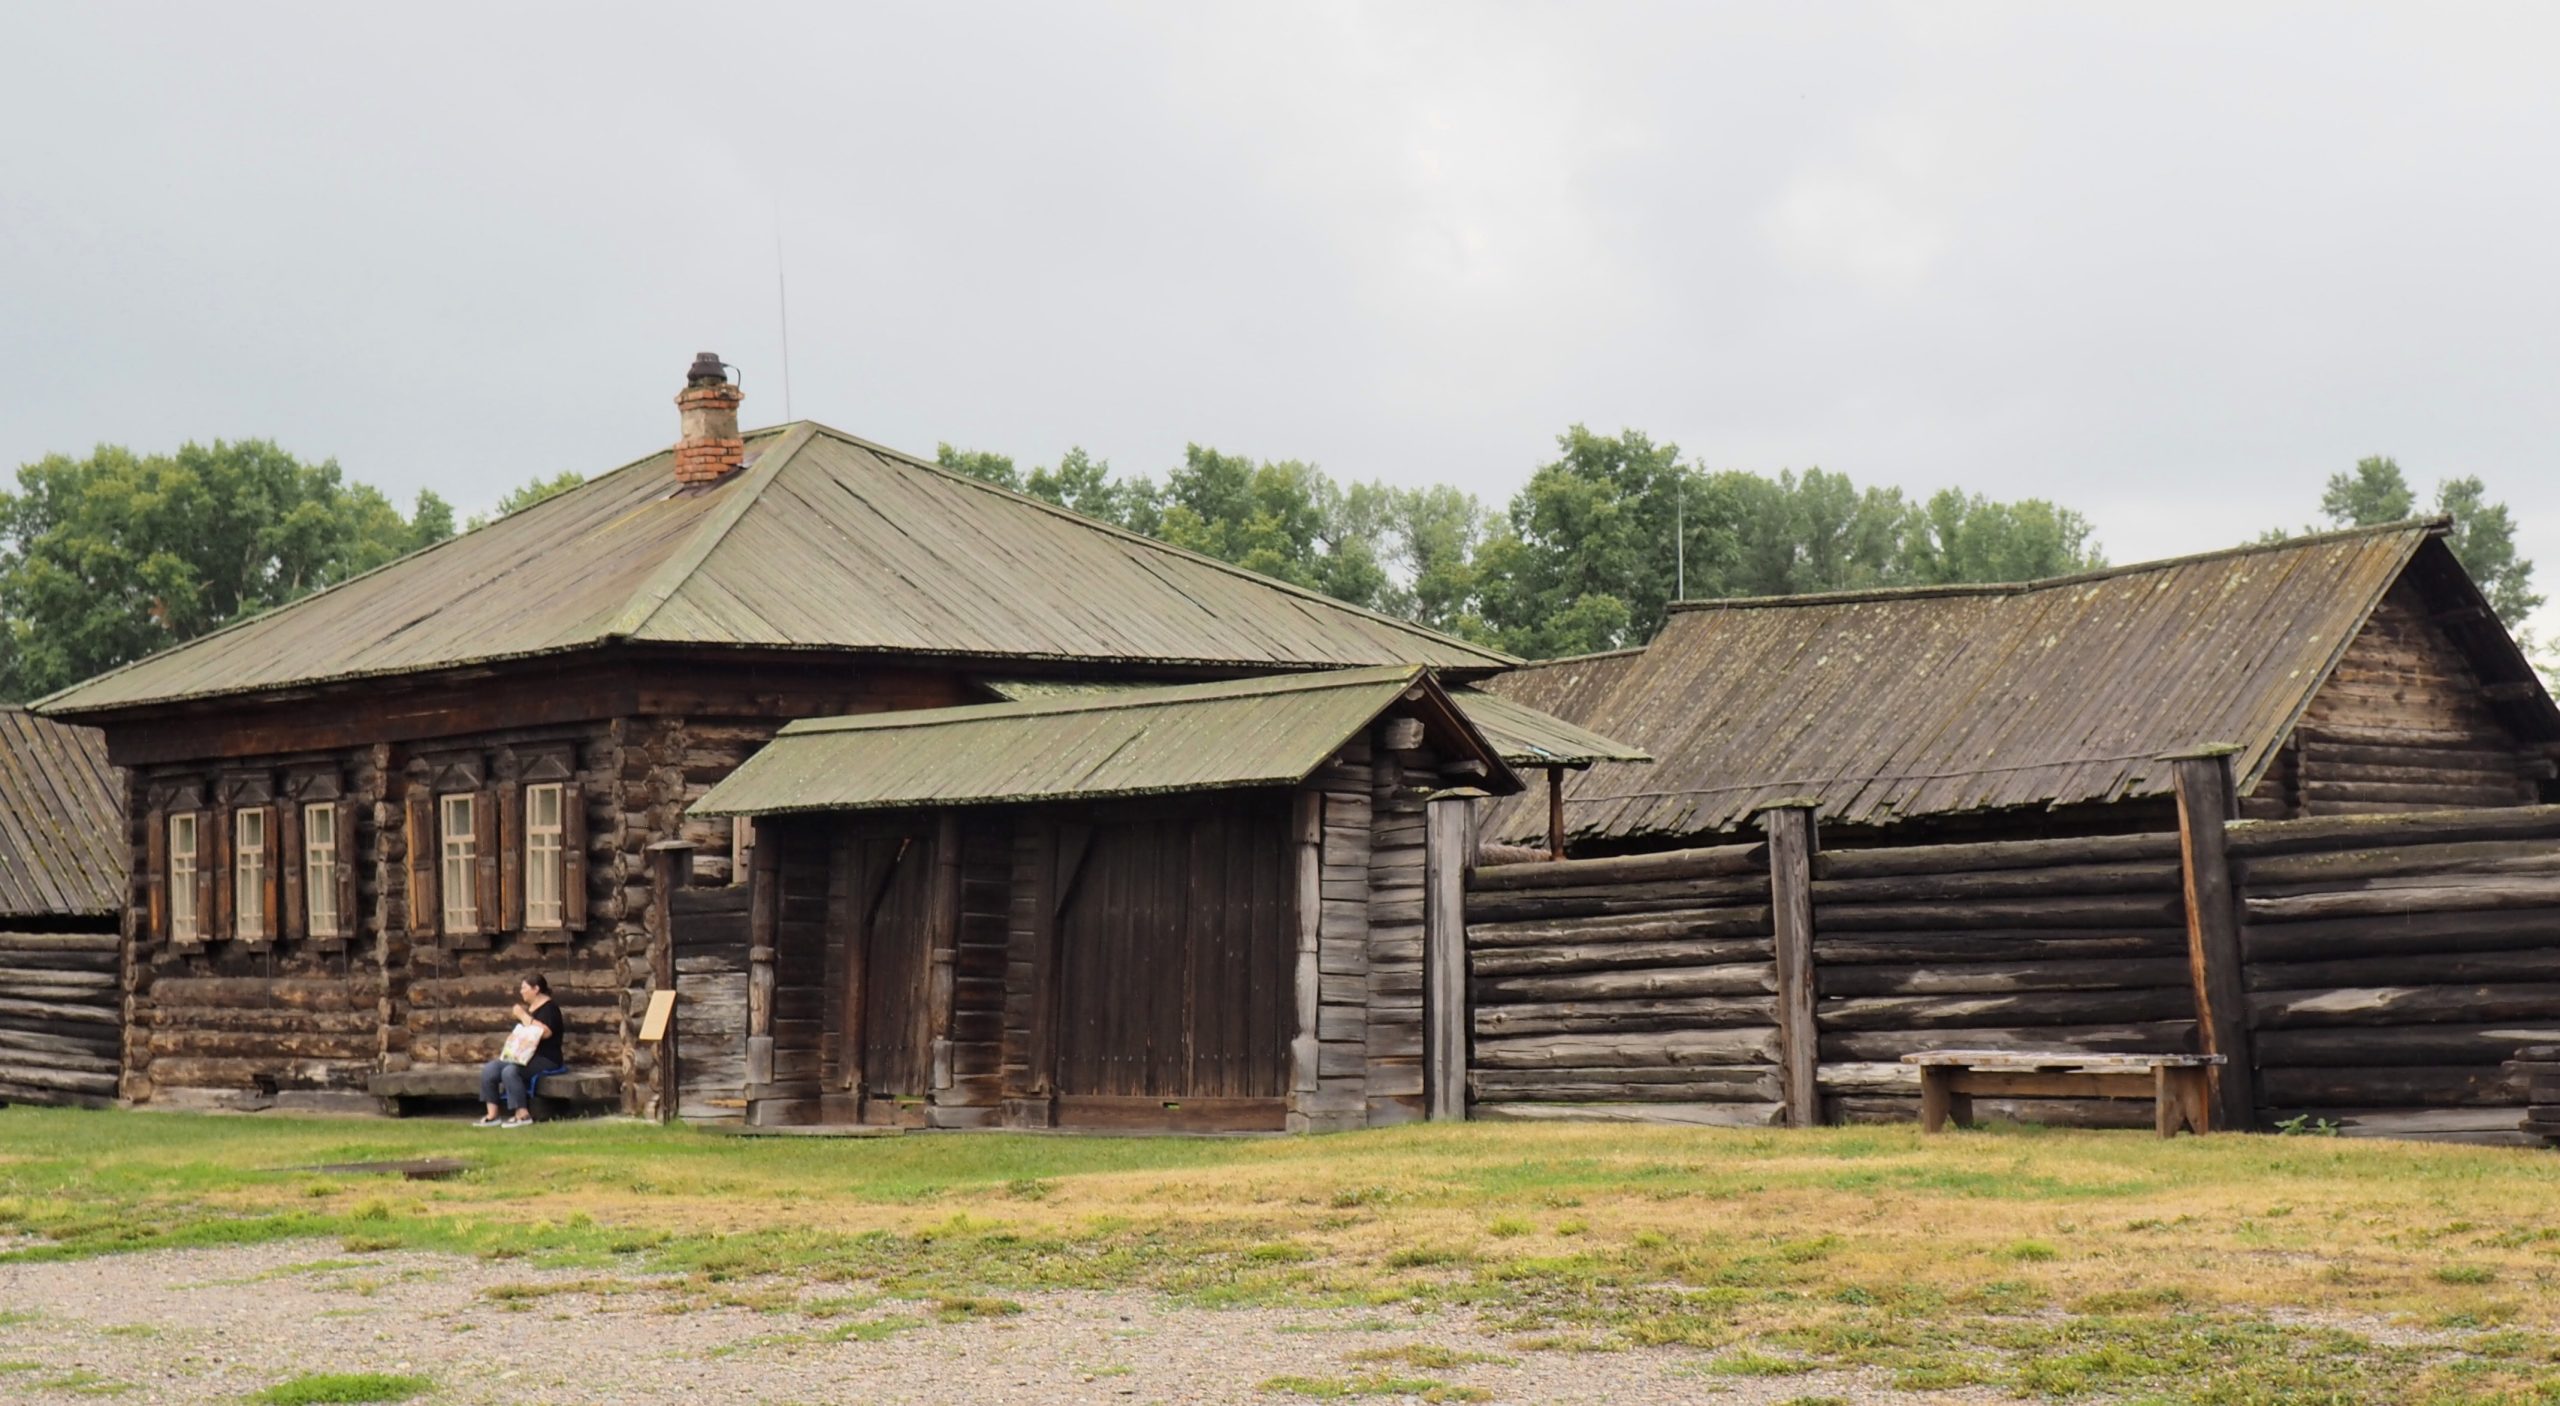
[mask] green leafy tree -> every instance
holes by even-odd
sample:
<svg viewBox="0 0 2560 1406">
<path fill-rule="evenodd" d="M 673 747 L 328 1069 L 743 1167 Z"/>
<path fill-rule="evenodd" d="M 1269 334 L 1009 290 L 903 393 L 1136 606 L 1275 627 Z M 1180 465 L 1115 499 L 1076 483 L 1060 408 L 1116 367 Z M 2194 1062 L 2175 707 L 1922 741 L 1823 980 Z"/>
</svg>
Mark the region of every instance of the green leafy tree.
<svg viewBox="0 0 2560 1406">
<path fill-rule="evenodd" d="M 406 517 L 377 488 L 346 482 L 336 462 L 304 463 L 267 440 L 186 444 L 173 454 L 143 455 L 104 445 L 85 458 L 52 455 L 20 468 L 16 492 L 0 493 L 0 686 L 11 699 L 33 698 L 356 574 L 453 534 L 451 505 L 423 491 Z"/>
<path fill-rule="evenodd" d="M 547 499 L 582 485 L 588 480 L 576 471 L 564 471 L 556 476 L 536 478 L 502 496 L 495 508 L 487 513 L 475 514 L 466 521 L 465 530 L 475 531 L 499 519 L 512 515 Z"/>
<path fill-rule="evenodd" d="M 936 462 L 940 467 L 1020 492 L 1024 484 L 1011 456 L 986 451 L 957 449 L 951 443 L 937 443 Z"/>
<path fill-rule="evenodd" d="M 2499 619 L 2532 646 L 2525 622 L 2547 599 L 2533 589 L 2534 563 L 2518 553 L 2514 518 L 2505 503 L 2488 501 L 2485 484 L 2475 476 L 2440 480 L 2433 499 L 2435 511 L 2454 520 L 2446 542 L 2480 587 Z M 2333 527 L 2375 526 L 2417 517 L 2417 497 L 2395 459 L 2378 455 L 2360 460 L 2353 471 L 2330 477 L 2321 502 L 2321 513 Z"/>
</svg>

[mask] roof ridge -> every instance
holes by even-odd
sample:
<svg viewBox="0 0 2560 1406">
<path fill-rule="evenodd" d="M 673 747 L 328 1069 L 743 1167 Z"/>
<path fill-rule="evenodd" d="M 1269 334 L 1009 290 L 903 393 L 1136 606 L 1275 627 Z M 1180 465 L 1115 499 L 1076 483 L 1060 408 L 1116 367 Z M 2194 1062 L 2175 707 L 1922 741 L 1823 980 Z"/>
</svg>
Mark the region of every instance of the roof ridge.
<svg viewBox="0 0 2560 1406">
<path fill-rule="evenodd" d="M 737 471 L 737 481 L 729 486 L 732 496 L 695 528 L 682 550 L 667 558 L 636 590 L 624 609 L 604 629 L 606 640 L 635 637 L 700 568 L 784 468 L 814 437 L 814 422 L 794 422 L 781 428 L 779 436 L 751 465 Z"/>
<path fill-rule="evenodd" d="M 982 718 L 1043 716 L 1056 714 L 1106 712 L 1184 702 L 1214 701 L 1222 697 L 1246 698 L 1281 693 L 1378 686 L 1393 682 L 1411 683 L 1417 675 L 1430 674 L 1429 665 L 1413 664 L 1330 669 L 1128 689 L 1025 700 L 1009 700 L 805 719 L 788 724 L 779 736 L 941 725 L 963 712 Z"/>
<path fill-rule="evenodd" d="M 980 479 L 815 421 L 803 421 L 817 431 L 967 486 L 1064 518 L 1076 524 L 1166 554 L 1198 562 L 1222 572 L 1334 609 L 1361 616 L 1405 632 L 1415 634 L 1483 656 L 1489 665 L 1516 665 L 1524 661 L 1420 624 L 1349 602 L 1100 520 L 1022 492 Z"/>
<path fill-rule="evenodd" d="M 2406 533 L 2414 537 L 2441 535 L 2452 530 L 2452 517 L 2440 515 L 2232 546 L 2203 552 L 2105 567 L 2059 576 L 2010 582 L 1955 583 L 1873 588 L 1787 595 L 1671 601 L 1668 611 L 1682 612 L 1976 596 L 2012 596 L 2250 555 L 2270 554 L 2348 540 Z"/>
<path fill-rule="evenodd" d="M 578 485 L 513 513 L 503 515 L 398 556 L 379 565 L 280 604 L 236 617 L 215 628 L 74 682 L 25 705 L 41 716 L 52 716 L 45 711 L 54 700 L 125 673 L 174 652 L 208 642 L 262 620 L 279 611 L 297 608 L 486 532 L 672 453 L 671 448 L 662 448 L 588 478 Z"/>
</svg>

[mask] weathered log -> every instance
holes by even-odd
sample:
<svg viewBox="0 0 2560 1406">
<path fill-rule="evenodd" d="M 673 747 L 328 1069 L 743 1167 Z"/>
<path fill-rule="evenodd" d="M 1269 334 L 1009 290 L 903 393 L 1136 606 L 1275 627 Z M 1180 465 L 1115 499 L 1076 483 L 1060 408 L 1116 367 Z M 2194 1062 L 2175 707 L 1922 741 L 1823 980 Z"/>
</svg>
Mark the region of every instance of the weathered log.
<svg viewBox="0 0 2560 1406">
<path fill-rule="evenodd" d="M 1623 856 L 1477 868 L 1468 878 L 1469 893 L 1489 893 L 1535 889 L 1631 884 L 1765 873 L 1765 845 L 1756 843 Z"/>
<path fill-rule="evenodd" d="M 1510 1005 L 1476 1005 L 1472 1027 L 1478 1036 L 1543 1033 L 1581 1033 L 1758 1026 L 1774 1024 L 1775 1012 L 1770 996 L 1753 997 L 1704 997 L 1573 1002 L 1547 1002 Z"/>
<path fill-rule="evenodd" d="M 1478 915 L 1470 914 L 1467 939 L 1471 951 L 1499 948 L 1688 940 L 1703 941 L 1737 937 L 1767 939 L 1771 931 L 1770 912 L 1764 896 L 1760 904 L 1637 915 L 1599 916 L 1565 920 L 1499 924 L 1481 921 Z"/>
<path fill-rule="evenodd" d="M 2496 886 L 2509 879 L 2536 880 L 2548 884 L 2560 876 L 2560 846 L 2554 846 L 2539 855 L 2459 864 L 2442 864 L 2401 873 L 2333 874 L 2304 882 L 2252 884 L 2247 891 L 2251 897 L 2277 899 L 2346 892 L 2385 892 L 2482 885 Z"/>
<path fill-rule="evenodd" d="M 117 1052 L 96 1050 L 68 1051 L 0 1046 L 0 1065 L 9 1065 L 80 1072 L 115 1072 L 120 1062 Z"/>
<path fill-rule="evenodd" d="M 2164 862 L 2068 865 L 2027 869 L 2001 869 L 1849 879 L 1816 879 L 1811 886 L 1816 904 L 1884 902 L 1889 903 L 2023 896 L 2042 898 L 2175 892 L 2180 880 L 2179 866 L 2172 860 Z"/>
<path fill-rule="evenodd" d="M 2242 860 L 2334 849 L 2364 849 L 2536 838 L 2560 838 L 2560 806 L 2522 806 L 2483 810 L 2445 810 L 2236 823 L 2229 828 L 2230 849 Z"/>
<path fill-rule="evenodd" d="M 119 991 L 120 983 L 117 974 L 73 971 L 46 971 L 0 966 L 0 997 L 35 1000 L 79 1000 L 108 997 Z"/>
<path fill-rule="evenodd" d="M 2427 788 L 2453 792 L 2478 791 L 2504 794 L 2510 802 L 2523 799 L 2517 757 L 2496 758 L 2491 764 L 2435 765 L 2403 759 L 2380 761 L 2346 761 L 2325 753 L 2314 765 L 2305 768 L 2304 785 L 2307 793 L 2312 786 L 2345 783 Z"/>
<path fill-rule="evenodd" d="M 2492 872 L 2505 861 L 2543 861 L 2542 868 L 2560 863 L 2560 850 L 2550 841 L 2538 839 L 2414 845 L 2288 854 L 2243 861 L 2235 866 L 2241 882 L 2253 892 L 2272 891 L 2276 886 L 2469 871 Z"/>
<path fill-rule="evenodd" d="M 2404 768 L 2513 774 L 2519 760 L 2516 753 L 2483 749 L 2380 742 L 2358 744 L 2305 737 L 2306 757 L 2313 761 L 2360 767 Z"/>
<path fill-rule="evenodd" d="M 249 1059 L 359 1061 L 370 1064 L 378 1053 L 377 1037 L 370 1031 L 360 1034 L 307 1034 L 285 1035 L 224 1033 L 210 1031 L 161 1029 L 149 1032 L 144 1043 L 156 1062 L 167 1055 Z M 493 1054 L 498 1041 L 493 1039 L 489 1044 Z"/>
<path fill-rule="evenodd" d="M 2457 1107 L 2521 1103 L 2520 1092 L 2509 1073 L 2494 1065 L 2430 1067 L 2262 1067 L 2258 1072 L 2259 1099 L 2264 1104 L 2311 1107 Z"/>
<path fill-rule="evenodd" d="M 2453 880 L 2374 880 L 2361 889 L 2282 897 L 2248 897 L 2244 904 L 2247 922 L 2256 924 L 2343 917 L 2560 908 L 2560 877 L 2488 876 Z"/>
<path fill-rule="evenodd" d="M 2136 988 L 2174 988 L 2187 981 L 2187 964 L 2180 958 L 2161 957 L 2144 959 L 1994 963 L 1951 963 L 1943 965 L 1872 965 L 1829 967 L 1821 974 L 1821 990 L 1826 997 L 1841 997 L 2082 991 L 2099 992 Z"/>
<path fill-rule="evenodd" d="M 2267 991 L 2253 994 L 2250 1004 L 2254 1027 L 2273 1030 L 2328 1026 L 2396 1026 L 2436 1021 L 2469 1024 L 2503 1021 L 2540 1021 L 2560 1018 L 2560 985 L 2444 985 L 2322 989 L 2309 991 Z"/>
<path fill-rule="evenodd" d="M 192 1009 L 155 1006 L 144 1007 L 136 1023 L 147 1029 L 203 1030 L 230 1033 L 287 1035 L 302 1032 L 333 1034 L 375 1033 L 379 1022 L 378 1008 L 332 1011 L 294 1010 Z"/>
<path fill-rule="evenodd" d="M 1744 905 L 1767 897 L 1766 880 L 1752 876 L 1649 883 L 1470 893 L 1467 903 L 1470 922 L 1520 922 L 1594 916 L 1665 912 L 1719 905 Z"/>
<path fill-rule="evenodd" d="M 2175 893 L 2141 896 L 1984 899 L 1961 902 L 1913 904 L 1886 903 L 1822 905 L 1817 909 L 1816 926 L 1819 933 L 1885 931 L 2086 928 L 2124 929 L 2150 927 L 2183 922 L 2182 903 Z"/>
<path fill-rule="evenodd" d="M 2061 1026 L 2177 1019 L 2193 1014 L 2192 992 L 2181 987 L 2090 992 L 2040 992 L 2005 995 L 1869 997 L 1821 1000 L 1817 1015 L 1824 1031 L 1869 1030 L 1913 1031 L 1962 1027 L 2009 1028 L 2043 1025 Z"/>
<path fill-rule="evenodd" d="M 1606 1037 L 1561 1035 L 1478 1039 L 1473 1067 L 1487 1069 L 1646 1068 L 1731 1065 L 1745 1062 L 1774 1064 L 1777 1056 L 1774 1026 L 1728 1030 L 1686 1031 Z"/>
<path fill-rule="evenodd" d="M 114 1095 L 117 1090 L 118 1075 L 112 1070 L 102 1073 L 41 1067 L 15 1062 L 0 1062 L 0 1083 L 30 1088 L 102 1096 Z"/>
<path fill-rule="evenodd" d="M 1621 942 L 1490 949 L 1471 953 L 1467 968 L 1478 977 L 1595 971 L 1651 966 L 1712 965 L 1771 960 L 1771 943 L 1768 939 L 1742 938 L 1653 942 Z"/>
<path fill-rule="evenodd" d="M 2396 803 L 2424 805 L 2442 809 L 2471 806 L 2493 806 L 2525 799 L 2521 781 L 2512 779 L 2486 786 L 2466 786 L 2449 776 L 2414 784 L 2363 779 L 2307 778 L 2300 789 L 2307 802 Z"/>
<path fill-rule="evenodd" d="M 2305 990 L 2331 988 L 2464 984 L 2560 983 L 2560 946 L 2536 949 L 2349 958 L 2327 961 L 2249 962 L 2244 975 L 2250 991 Z"/>
<path fill-rule="evenodd" d="M 101 1057 L 112 1060 L 121 1048 L 123 1037 L 122 1030 L 109 1027 L 88 1025 L 72 1027 L 69 1033 L 33 1030 L 14 1026 L 0 1026 L 0 1052 L 12 1052 L 68 1058 Z"/>
<path fill-rule="evenodd" d="M 0 966 L 17 961 L 16 954 L 64 954 L 117 956 L 121 949 L 121 939 L 114 933 L 38 933 L 0 931 L 0 955 Z"/>
<path fill-rule="evenodd" d="M 1473 1001 L 1480 1005 L 1525 1001 L 1596 1001 L 1651 997 L 1736 995 L 1775 991 L 1777 978 L 1770 962 L 1591 972 L 1551 976 L 1512 976 L 1476 979 L 1469 984 Z"/>
<path fill-rule="evenodd" d="M 1693 1066 L 1672 1070 L 1576 1069 L 1548 1070 L 1478 1070 L 1468 1078 L 1472 1097 L 1479 1102 L 1765 1102 L 1779 1098 L 1779 1070 L 1769 1065 Z"/>
<path fill-rule="evenodd" d="M 2255 1043 L 2262 1066 L 2346 1067 L 2359 1066 L 2441 1066 L 2503 1063 L 2536 1041 L 2560 1040 L 2560 1019 L 2544 1023 L 2484 1024 L 2428 1024 L 2392 1027 L 2322 1027 L 2260 1031 Z"/>
<path fill-rule="evenodd" d="M 2195 1023 L 2189 1018 L 2130 1024 L 1996 1028 L 1953 1027 L 1944 1029 L 1824 1031 L 1818 1046 L 1824 1062 L 1874 1062 L 1898 1060 L 1905 1054 L 1939 1050 L 1992 1050 L 2022 1052 L 2079 1051 L 2094 1053 L 2192 1053 Z"/>
<path fill-rule="evenodd" d="M 1957 873 L 2002 869 L 2037 869 L 2089 864 L 2131 863 L 2177 859 L 2178 849 L 2175 834 L 2146 834 L 1824 851 L 1815 862 L 1816 881 Z"/>
<path fill-rule="evenodd" d="M 252 1089 L 272 1086 L 282 1088 L 360 1088 L 370 1067 L 369 1063 L 263 1059 L 159 1056 L 151 1062 L 151 1078 L 158 1088 Z"/>
<path fill-rule="evenodd" d="M 1833 1061 L 1818 1066 L 1818 1085 L 1825 1095 L 1881 1093 L 1917 1097 L 1921 1083 L 1919 1067 L 1897 1061 Z"/>
<path fill-rule="evenodd" d="M 121 1011 L 117 1003 L 75 1004 L 52 1001 L 0 999 L 0 1022 L 14 1025 L 36 1022 L 119 1025 L 123 1022 Z"/>
<path fill-rule="evenodd" d="M 1477 1108 L 1472 1116 L 1490 1121 L 1592 1121 L 1654 1123 L 1720 1127 L 1772 1127 L 1784 1121 L 1784 1105 L 1779 1103 L 1719 1102 L 1711 1103 L 1488 1103 Z"/>
<path fill-rule="evenodd" d="M 2244 948 L 2251 963 L 2293 960 L 2537 948 L 2553 942 L 2553 915 L 2538 909 L 2444 913 L 2404 913 L 2252 925 L 2243 929 Z"/>
<path fill-rule="evenodd" d="M 2184 960 L 2185 940 L 2183 928 L 2162 926 L 2113 932 L 2101 929 L 1996 929 L 1972 932 L 1921 931 L 1835 933 L 1816 931 L 1816 957 L 1826 975 L 1836 968 L 1864 964 L 2003 962 L 2169 957 Z"/>
<path fill-rule="evenodd" d="M 182 977 L 164 975 L 153 985 L 153 1001 L 168 1007 L 300 1008 L 345 1009 L 353 1004 L 372 1005 L 385 993 L 379 977 L 324 978 Z"/>
</svg>

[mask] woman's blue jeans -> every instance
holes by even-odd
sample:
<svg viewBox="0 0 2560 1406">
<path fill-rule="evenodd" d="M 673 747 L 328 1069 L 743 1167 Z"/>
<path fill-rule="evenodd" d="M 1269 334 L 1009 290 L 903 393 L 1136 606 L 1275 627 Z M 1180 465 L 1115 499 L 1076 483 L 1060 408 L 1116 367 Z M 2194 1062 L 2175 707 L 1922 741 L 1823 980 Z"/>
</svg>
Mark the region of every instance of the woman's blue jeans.
<svg viewBox="0 0 2560 1406">
<path fill-rule="evenodd" d="M 548 1056 L 536 1054 L 527 1064 L 517 1065 L 494 1059 L 484 1065 L 480 1078 L 480 1094 L 484 1104 L 502 1104 L 509 1112 L 524 1111 L 529 1105 L 531 1080 L 537 1075 L 564 1067 L 561 1062 Z"/>
</svg>

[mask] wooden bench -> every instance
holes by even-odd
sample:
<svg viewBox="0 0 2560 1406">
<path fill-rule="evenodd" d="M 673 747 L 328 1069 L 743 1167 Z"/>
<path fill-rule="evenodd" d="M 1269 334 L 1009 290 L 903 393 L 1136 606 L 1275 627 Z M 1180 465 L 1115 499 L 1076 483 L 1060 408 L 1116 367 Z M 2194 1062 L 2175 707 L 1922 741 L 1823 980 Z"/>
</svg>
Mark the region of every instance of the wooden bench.
<svg viewBox="0 0 2560 1406">
<path fill-rule="evenodd" d="M 479 1099 L 479 1066 L 432 1066 L 374 1073 L 368 1079 L 366 1092 L 381 1100 L 385 1112 L 394 1117 L 406 1115 L 413 1103 L 432 1100 Z M 567 1104 L 617 1104 L 620 1096 L 619 1081 L 611 1071 L 573 1068 L 546 1076 L 537 1089 L 537 1102 Z"/>
<path fill-rule="evenodd" d="M 2224 1056 L 1948 1050 L 1905 1055 L 1902 1062 L 1920 1067 L 1923 1132 L 1940 1133 L 1951 1119 L 1962 1126 L 1972 1123 L 1974 1097 L 2150 1099 L 2155 1103 L 2155 1128 L 2163 1138 L 2183 1130 L 2201 1134 L 2211 1131 L 2207 1068 L 2224 1063 Z"/>
</svg>

